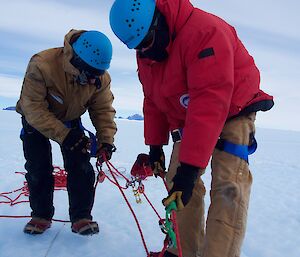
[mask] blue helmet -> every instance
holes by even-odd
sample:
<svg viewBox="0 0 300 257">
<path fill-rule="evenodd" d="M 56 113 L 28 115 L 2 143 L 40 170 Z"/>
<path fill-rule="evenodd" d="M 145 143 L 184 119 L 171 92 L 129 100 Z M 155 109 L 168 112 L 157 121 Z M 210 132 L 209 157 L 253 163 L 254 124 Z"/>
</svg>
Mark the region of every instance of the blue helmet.
<svg viewBox="0 0 300 257">
<path fill-rule="evenodd" d="M 155 0 L 116 0 L 113 5 L 110 11 L 110 24 L 113 31 L 118 38 L 130 49 L 137 47 L 142 41 L 146 35 L 151 25 L 154 14 L 155 8 Z"/>
<path fill-rule="evenodd" d="M 96 31 L 88 31 L 82 33 L 78 39 L 74 42 L 72 46 L 75 53 L 86 63 L 92 67 L 101 70 L 106 70 L 110 67 L 110 63 L 112 58 L 112 45 L 110 41 L 107 36 L 100 32 Z"/>
</svg>

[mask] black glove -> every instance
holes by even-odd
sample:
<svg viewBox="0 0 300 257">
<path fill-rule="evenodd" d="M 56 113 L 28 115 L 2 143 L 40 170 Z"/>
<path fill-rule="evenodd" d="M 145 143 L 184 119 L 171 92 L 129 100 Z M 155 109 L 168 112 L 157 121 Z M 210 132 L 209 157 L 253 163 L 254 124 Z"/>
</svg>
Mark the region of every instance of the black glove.
<svg viewBox="0 0 300 257">
<path fill-rule="evenodd" d="M 163 205 L 168 206 L 172 201 L 176 201 L 178 210 L 182 210 L 188 203 L 191 198 L 195 183 L 197 179 L 200 168 L 188 164 L 182 163 L 180 164 L 182 165 L 177 168 L 177 172 L 173 179 L 174 184 L 170 191 L 169 190 L 169 194 L 167 198 L 163 199 Z"/>
<path fill-rule="evenodd" d="M 162 146 L 155 146 L 151 145 L 150 148 L 149 157 L 149 161 L 152 169 L 155 176 L 160 176 L 165 173 L 166 168 L 165 165 L 165 157 Z"/>
<path fill-rule="evenodd" d="M 112 155 L 112 153 L 116 151 L 116 150 L 115 146 L 107 143 L 102 143 L 101 145 L 100 143 L 99 149 L 97 151 L 98 162 L 103 163 L 103 162 L 111 159 Z"/>
<path fill-rule="evenodd" d="M 91 146 L 91 144 L 90 139 L 86 136 L 85 135 L 83 131 L 78 129 L 71 129 L 62 144 L 62 147 L 66 150 L 73 152 L 81 153 L 85 154 L 89 154 Z"/>
</svg>

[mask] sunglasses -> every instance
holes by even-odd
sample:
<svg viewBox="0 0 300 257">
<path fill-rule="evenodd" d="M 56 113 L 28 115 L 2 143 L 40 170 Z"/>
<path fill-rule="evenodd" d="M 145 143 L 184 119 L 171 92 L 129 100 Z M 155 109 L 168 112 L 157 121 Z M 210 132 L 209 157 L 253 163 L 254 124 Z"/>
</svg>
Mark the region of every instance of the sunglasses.
<svg viewBox="0 0 300 257">
<path fill-rule="evenodd" d="M 85 74 L 82 76 L 84 76 L 88 79 L 95 79 L 104 74 L 105 72 L 105 70 L 100 70 L 92 67 L 85 62 L 84 62 L 75 52 L 71 62 L 81 73 L 81 74 Z"/>
<path fill-rule="evenodd" d="M 148 31 L 148 32 L 142 41 L 135 49 L 136 50 L 143 52 L 151 48 L 152 47 L 155 40 L 155 33 L 158 28 L 158 22 L 161 15 L 160 12 L 156 11 L 155 12 L 154 17 L 151 25 Z"/>
</svg>

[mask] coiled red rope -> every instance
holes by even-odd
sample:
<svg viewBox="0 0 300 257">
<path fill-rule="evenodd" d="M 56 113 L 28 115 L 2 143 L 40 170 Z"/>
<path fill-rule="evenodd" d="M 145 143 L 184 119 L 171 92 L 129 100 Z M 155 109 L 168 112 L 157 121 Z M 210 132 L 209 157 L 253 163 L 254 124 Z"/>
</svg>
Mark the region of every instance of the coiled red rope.
<svg viewBox="0 0 300 257">
<path fill-rule="evenodd" d="M 104 178 L 106 178 L 113 184 L 117 186 L 123 197 L 128 207 L 132 214 L 138 228 L 143 245 L 148 257 L 152 257 L 152 253 L 148 250 L 144 236 L 139 222 L 136 215 L 123 190 L 126 190 L 131 185 L 132 181 L 130 180 L 120 172 L 118 170 L 110 161 L 106 160 L 105 155 L 104 157 L 105 163 L 112 177 L 112 178 L 105 174 L 102 169 L 102 165 L 97 162 L 96 165 L 98 172 L 95 188 L 95 191 L 99 182 L 103 182 Z M 22 203 L 29 202 L 28 200 L 19 200 L 22 196 L 29 197 L 29 191 L 27 182 L 24 182 L 23 187 L 9 192 L 0 193 L 0 199 L 4 197 L 4 200 L 0 201 L 0 204 L 8 204 L 11 206 Z M 67 172 L 63 169 L 57 166 L 54 166 L 53 177 L 54 175 L 54 190 L 66 190 L 67 184 Z M 180 243 L 178 227 L 176 223 L 176 214 L 174 211 L 173 215 L 174 215 L 172 220 L 174 225 L 174 230 L 177 236 L 177 242 L 179 257 L 182 257 L 182 253 Z M 158 212 L 145 193 L 143 188 L 140 192 L 145 198 L 159 219 L 160 223 L 165 221 L 161 217 Z M 0 218 L 31 218 L 31 216 L 11 215 L 0 215 Z M 164 245 L 162 250 L 158 256 L 162 257 L 168 246 L 168 242 L 167 237 L 164 241 Z M 121 186 L 117 179 L 118 176 L 122 177 L 126 182 L 126 186 Z M 61 222 L 71 222 L 67 220 L 56 219 L 52 219 L 52 221 Z M 25 172 L 16 172 L 16 174 L 20 174 L 25 175 Z M 163 179 L 164 184 L 167 190 L 168 189 L 165 180 Z M 16 193 L 19 193 L 15 198 L 11 196 Z"/>
<path fill-rule="evenodd" d="M 29 191 L 27 181 L 23 182 L 23 187 L 20 188 L 9 192 L 6 192 L 0 193 L 0 199 L 2 198 L 6 199 L 1 201 L 0 200 L 0 204 L 8 204 L 11 206 L 22 203 L 26 202 L 30 202 L 27 200 L 18 200 L 23 196 L 28 197 L 29 195 Z M 67 176 L 67 174 L 65 170 L 59 167 L 55 166 L 54 167 L 53 175 L 54 177 L 54 184 L 55 190 L 66 190 Z M 17 174 L 25 175 L 25 172 L 14 172 Z M 13 198 L 12 194 L 16 194 L 14 193 L 20 193 L 15 197 Z"/>
<path fill-rule="evenodd" d="M 25 197 L 27 198 L 29 195 L 29 191 L 27 181 L 23 182 L 23 187 L 20 188 L 9 192 L 6 192 L 0 193 L 0 198 L 5 199 L 1 201 L 0 200 L 0 204 L 7 204 L 11 206 L 22 203 L 26 203 L 30 201 L 28 199 L 24 200 L 20 200 L 20 198 Z M 63 169 L 57 166 L 54 166 L 53 174 L 54 178 L 54 190 L 66 190 L 67 182 L 67 172 Z M 0 218 L 31 218 L 31 216 L 25 215 L 0 215 Z M 71 222 L 67 220 L 56 219 L 52 219 L 53 221 L 62 222 Z M 17 174 L 25 175 L 25 172 L 14 172 Z M 18 195 L 14 197 L 12 196 L 17 193 L 18 193 Z"/>
</svg>

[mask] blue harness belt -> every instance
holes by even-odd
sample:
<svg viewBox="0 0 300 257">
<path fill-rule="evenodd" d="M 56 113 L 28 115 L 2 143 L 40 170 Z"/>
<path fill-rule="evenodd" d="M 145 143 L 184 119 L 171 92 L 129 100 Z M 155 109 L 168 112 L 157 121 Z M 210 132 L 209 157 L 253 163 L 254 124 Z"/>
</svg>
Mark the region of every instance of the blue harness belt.
<svg viewBox="0 0 300 257">
<path fill-rule="evenodd" d="M 77 125 L 80 130 L 85 131 L 89 134 L 89 137 L 91 141 L 91 149 L 90 156 L 92 157 L 96 157 L 97 149 L 97 139 L 95 135 L 95 134 L 88 130 L 83 126 L 80 118 L 78 119 L 64 122 L 64 124 L 66 127 L 71 129 L 74 128 L 74 124 L 75 126 Z M 24 132 L 24 128 L 22 128 L 20 133 L 20 137 L 24 135 L 25 131 Z"/>
<path fill-rule="evenodd" d="M 252 154 L 256 151 L 257 147 L 257 142 L 255 138 L 253 133 L 251 133 L 250 136 L 250 143 L 249 145 L 245 145 L 235 144 L 224 139 L 219 139 L 217 142 L 216 148 L 221 151 L 223 151 L 238 157 L 248 162 L 248 156 Z M 174 143 L 177 142 L 181 142 L 181 141 L 183 137 L 183 129 L 179 128 L 172 131 L 171 132 L 172 139 Z"/>
<path fill-rule="evenodd" d="M 235 144 L 223 139 L 219 139 L 217 143 L 216 148 L 221 151 L 223 151 L 238 157 L 248 162 L 248 156 L 252 154 L 256 151 L 257 147 L 257 142 L 253 134 L 250 134 L 250 143 L 249 145 L 245 145 Z"/>
</svg>

